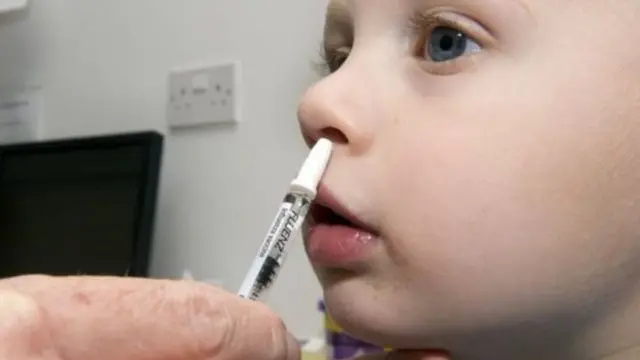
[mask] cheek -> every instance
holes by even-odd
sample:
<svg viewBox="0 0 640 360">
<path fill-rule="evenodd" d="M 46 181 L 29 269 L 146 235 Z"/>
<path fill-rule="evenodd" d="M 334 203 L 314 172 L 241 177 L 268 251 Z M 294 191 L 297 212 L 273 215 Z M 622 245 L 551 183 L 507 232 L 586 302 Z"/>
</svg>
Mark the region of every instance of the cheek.
<svg viewBox="0 0 640 360">
<path fill-rule="evenodd" d="M 506 90 L 498 94 L 478 91 L 473 101 L 458 99 L 429 104 L 423 100 L 402 117 L 407 121 L 386 131 L 390 136 L 404 141 L 387 152 L 390 178 L 386 181 L 395 189 L 384 201 L 389 211 L 385 220 L 390 250 L 401 274 L 409 282 L 430 282 L 430 290 L 441 288 L 464 289 L 465 293 L 488 294 L 512 293 L 524 283 L 544 285 L 547 291 L 558 293 L 567 292 L 573 286 L 584 286 L 598 274 L 605 280 L 610 274 L 601 272 L 598 267 L 627 263 L 640 252 L 634 239 L 638 232 L 638 196 L 640 189 L 638 156 L 638 127 L 633 119 L 640 113 L 626 102 L 626 115 L 619 112 L 624 101 L 609 100 L 605 93 L 576 96 L 573 89 L 557 87 L 553 95 L 532 81 L 526 94 Z M 520 84 L 526 83 L 526 79 L 513 79 Z M 550 84 L 552 78 L 536 82 Z M 517 291 L 523 297 L 530 295 L 525 291 Z M 554 97 L 566 99 L 561 104 Z M 507 81 L 502 90 L 510 88 Z M 486 289 L 495 285 L 493 292 Z"/>
</svg>

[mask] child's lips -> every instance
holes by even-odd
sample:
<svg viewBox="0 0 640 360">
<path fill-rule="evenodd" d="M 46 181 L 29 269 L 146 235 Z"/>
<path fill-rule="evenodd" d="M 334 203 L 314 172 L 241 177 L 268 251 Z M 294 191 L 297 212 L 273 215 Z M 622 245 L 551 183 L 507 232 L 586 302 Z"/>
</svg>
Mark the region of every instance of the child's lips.
<svg viewBox="0 0 640 360">
<path fill-rule="evenodd" d="M 377 243 L 378 237 L 375 235 L 365 231 L 345 225 L 316 224 L 310 227 L 306 237 L 306 247 L 309 258 L 313 263 L 327 267 L 334 268 L 344 268 L 349 267 L 354 264 L 363 262 L 372 246 Z"/>
<path fill-rule="evenodd" d="M 347 210 L 333 195 L 325 186 L 320 186 L 315 204 L 311 211 L 311 220 L 308 224 L 305 240 L 308 255 L 312 262 L 322 266 L 344 268 L 364 261 L 371 247 L 380 239 L 373 228 Z"/>
<path fill-rule="evenodd" d="M 341 202 L 334 195 L 324 184 L 320 184 L 317 195 L 311 210 L 311 216 L 314 223 L 326 223 L 327 218 L 326 214 L 322 214 L 322 211 L 317 211 L 321 208 L 333 213 L 334 217 L 339 217 L 343 220 L 340 222 L 373 234 L 377 234 L 377 232 L 373 225 L 362 219 L 351 211 Z"/>
</svg>

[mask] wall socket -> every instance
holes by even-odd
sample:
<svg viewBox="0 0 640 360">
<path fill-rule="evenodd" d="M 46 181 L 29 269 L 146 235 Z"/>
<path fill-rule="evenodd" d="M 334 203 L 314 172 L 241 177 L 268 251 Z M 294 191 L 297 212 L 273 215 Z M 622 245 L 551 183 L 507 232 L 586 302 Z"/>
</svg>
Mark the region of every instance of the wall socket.
<svg viewBox="0 0 640 360">
<path fill-rule="evenodd" d="M 170 71 L 168 85 L 167 113 L 169 126 L 173 128 L 210 124 L 230 124 L 239 122 L 238 84 L 239 74 L 239 64 L 235 62 L 227 62 L 211 65 Z"/>
</svg>

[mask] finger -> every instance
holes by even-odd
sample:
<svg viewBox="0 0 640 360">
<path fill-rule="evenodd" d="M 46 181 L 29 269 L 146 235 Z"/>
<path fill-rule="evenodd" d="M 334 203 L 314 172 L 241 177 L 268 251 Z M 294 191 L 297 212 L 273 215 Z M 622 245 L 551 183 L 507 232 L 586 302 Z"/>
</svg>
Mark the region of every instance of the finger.
<svg viewBox="0 0 640 360">
<path fill-rule="evenodd" d="M 61 358 L 74 360 L 79 359 L 108 360 L 200 359 L 233 360 L 245 359 L 266 360 L 298 359 L 297 346 L 292 342 L 280 320 L 261 304 L 244 300 L 214 287 L 193 282 L 126 278 L 94 277 L 66 277 L 62 278 L 31 276 L 10 280 L 11 287 L 32 296 L 46 313 L 52 336 Z"/>
<path fill-rule="evenodd" d="M 0 359 L 11 359 L 18 360 L 38 358 L 44 360 L 54 360 L 58 358 L 52 343 L 49 332 L 39 307 L 35 301 L 14 291 L 0 291 Z"/>
</svg>

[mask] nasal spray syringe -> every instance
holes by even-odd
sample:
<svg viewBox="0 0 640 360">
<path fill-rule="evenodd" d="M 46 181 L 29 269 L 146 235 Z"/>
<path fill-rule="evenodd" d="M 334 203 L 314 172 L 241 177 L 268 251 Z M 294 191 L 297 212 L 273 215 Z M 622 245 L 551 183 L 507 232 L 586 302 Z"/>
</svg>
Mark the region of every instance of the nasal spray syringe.
<svg viewBox="0 0 640 360">
<path fill-rule="evenodd" d="M 285 260 L 290 247 L 290 243 L 297 235 L 304 222 L 310 207 L 317 194 L 317 189 L 331 156 L 332 144 L 328 139 L 320 139 L 311 150 L 296 178 L 292 181 L 274 220 L 252 264 L 238 293 L 241 297 L 254 300 L 259 300 L 273 284 Z"/>
</svg>

